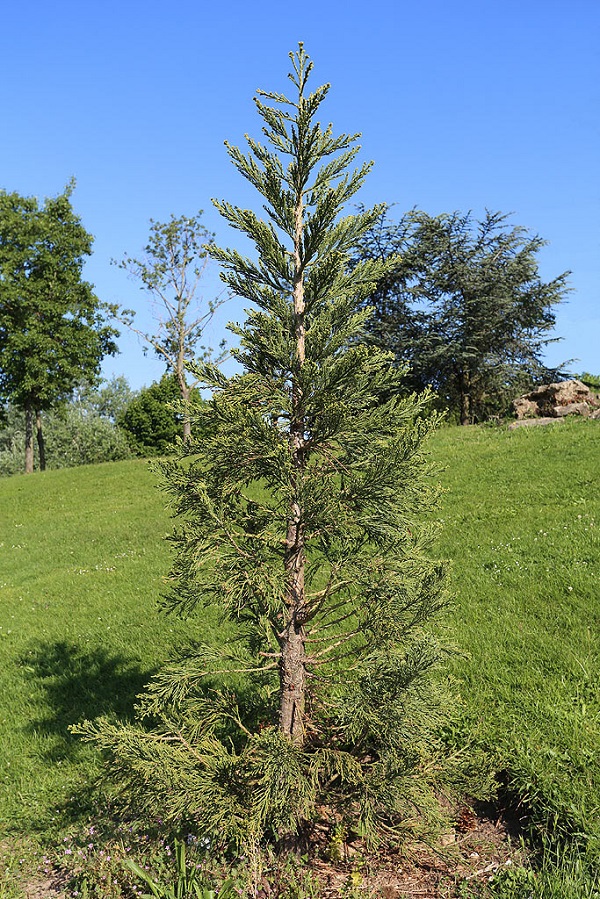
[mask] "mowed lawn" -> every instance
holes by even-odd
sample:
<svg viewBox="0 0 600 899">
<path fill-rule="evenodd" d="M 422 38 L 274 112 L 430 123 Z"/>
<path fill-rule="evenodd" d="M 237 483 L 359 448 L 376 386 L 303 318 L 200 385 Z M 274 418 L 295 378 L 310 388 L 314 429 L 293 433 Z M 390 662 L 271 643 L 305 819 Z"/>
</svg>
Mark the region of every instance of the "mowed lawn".
<svg viewBox="0 0 600 899">
<path fill-rule="evenodd" d="M 539 823 L 573 835 L 578 833 L 595 856 L 600 846 L 600 422 L 571 420 L 549 426 L 513 430 L 479 427 L 441 430 L 432 441 L 433 456 L 445 464 L 440 551 L 451 560 L 455 604 L 450 620 L 449 636 L 465 654 L 450 665 L 458 684 L 463 722 L 457 741 L 467 738 L 490 753 L 498 770 Z"/>
<path fill-rule="evenodd" d="M 60 470 L 0 480 L 0 831 L 13 832 L 49 824 L 66 797 L 98 771 L 94 752 L 68 733 L 68 724 L 100 714 L 131 716 L 136 694 L 186 630 L 179 621 L 158 613 L 157 604 L 169 565 L 169 551 L 164 537 L 172 527 L 163 496 L 155 486 L 157 479 L 145 461 L 136 461 Z"/>
<path fill-rule="evenodd" d="M 600 847 L 600 787 L 598 771 L 600 744 L 600 422 L 570 421 L 548 427 L 516 430 L 482 427 L 441 429 L 428 445 L 433 459 L 445 468 L 440 478 L 445 488 L 439 515 L 443 523 L 437 554 L 451 559 L 454 606 L 444 619 L 444 638 L 458 649 L 447 664 L 458 707 L 448 739 L 457 745 L 490 754 L 499 773 L 541 823 L 582 834 L 593 853 Z M 131 717 L 135 696 L 149 676 L 187 634 L 189 625 L 159 613 L 156 606 L 169 565 L 169 547 L 164 538 L 172 526 L 156 476 L 142 460 L 3 479 L 0 489 L 0 829 L 16 834 L 60 824 L 61 804 L 81 791 L 99 769 L 95 751 L 68 734 L 68 724 L 100 714 Z"/>
</svg>

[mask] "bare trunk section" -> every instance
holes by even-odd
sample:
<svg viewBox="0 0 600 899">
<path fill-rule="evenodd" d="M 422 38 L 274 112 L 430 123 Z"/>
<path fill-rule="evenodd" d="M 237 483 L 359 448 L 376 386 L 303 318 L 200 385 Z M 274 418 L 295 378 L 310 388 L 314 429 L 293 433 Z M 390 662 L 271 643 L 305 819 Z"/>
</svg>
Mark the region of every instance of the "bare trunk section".
<svg viewBox="0 0 600 899">
<path fill-rule="evenodd" d="M 184 340 L 185 324 L 180 312 L 181 298 L 178 304 L 177 325 L 179 338 L 178 343 L 178 348 L 174 373 L 177 379 L 184 407 L 183 414 L 183 440 L 185 444 L 191 440 L 191 421 L 189 416 L 188 407 L 190 396 L 190 388 L 187 383 L 185 372 L 185 344 Z"/>
<path fill-rule="evenodd" d="M 190 441 L 191 437 L 191 420 L 189 415 L 188 406 L 190 395 L 190 390 L 185 381 L 185 377 L 182 376 L 179 380 L 179 384 L 182 398 L 184 404 L 183 417 L 183 441 L 186 443 Z"/>
<path fill-rule="evenodd" d="M 38 447 L 39 463 L 39 467 L 42 472 L 46 469 L 46 464 L 45 441 L 43 432 L 41 412 L 37 409 L 36 414 L 36 434 Z"/>
<path fill-rule="evenodd" d="M 462 373 L 460 379 L 460 424 L 463 426 L 471 424 L 471 410 L 470 383 L 468 374 Z"/>
<path fill-rule="evenodd" d="M 280 706 L 279 727 L 297 746 L 303 746 L 305 731 L 306 655 L 304 641 L 304 623 L 306 611 L 305 588 L 305 542 L 302 509 L 298 501 L 298 487 L 305 466 L 304 449 L 305 429 L 302 391 L 298 377 L 305 360 L 305 309 L 302 259 L 303 213 L 302 199 L 300 195 L 296 207 L 296 221 L 294 254 L 295 262 L 293 293 L 296 346 L 296 356 L 292 380 L 292 418 L 290 424 L 289 444 L 292 459 L 294 496 L 288 517 L 284 563 L 286 575 L 286 598 L 287 614 L 281 639 L 280 682 Z"/>
<path fill-rule="evenodd" d="M 304 539 L 299 507 L 296 506 L 294 518 L 289 520 L 288 529 L 285 564 L 287 580 L 288 619 L 282 636 L 281 647 L 280 680 L 280 709 L 279 728 L 298 745 L 302 745 L 304 741 L 304 723 L 306 679 L 304 634 L 305 596 L 304 573 L 305 566 Z"/>
<path fill-rule="evenodd" d="M 470 424 L 469 396 L 463 393 L 460 398 L 460 424 L 463 426 Z"/>
<path fill-rule="evenodd" d="M 25 473 L 32 473 L 34 469 L 33 433 L 33 425 L 34 413 L 31 405 L 27 404 L 25 408 Z"/>
</svg>

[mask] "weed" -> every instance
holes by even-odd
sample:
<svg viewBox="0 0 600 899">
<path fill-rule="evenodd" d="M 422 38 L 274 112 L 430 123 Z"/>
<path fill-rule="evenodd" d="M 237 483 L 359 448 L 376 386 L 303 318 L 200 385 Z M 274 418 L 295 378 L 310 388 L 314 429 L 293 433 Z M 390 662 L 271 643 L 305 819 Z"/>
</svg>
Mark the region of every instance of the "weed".
<svg viewBox="0 0 600 899">
<path fill-rule="evenodd" d="M 175 870 L 175 880 L 169 883 L 158 880 L 133 860 L 129 858 L 124 861 L 125 866 L 150 889 L 150 893 L 143 894 L 143 899 L 195 899 L 215 899 L 217 892 L 203 883 L 196 867 L 187 865 L 185 841 L 175 839 L 174 844 Z M 224 881 L 219 885 L 218 894 L 221 899 L 231 899 L 231 897 L 238 897 L 233 880 L 229 879 Z"/>
</svg>

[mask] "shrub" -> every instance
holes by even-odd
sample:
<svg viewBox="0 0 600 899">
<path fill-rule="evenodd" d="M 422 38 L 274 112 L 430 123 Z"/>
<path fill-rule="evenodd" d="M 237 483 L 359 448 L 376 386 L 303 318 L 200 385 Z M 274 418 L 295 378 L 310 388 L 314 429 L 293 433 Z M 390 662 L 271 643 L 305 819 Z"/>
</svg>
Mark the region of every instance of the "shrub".
<svg viewBox="0 0 600 899">
<path fill-rule="evenodd" d="M 46 413 L 43 420 L 46 449 L 46 465 L 48 469 L 74 467 L 80 465 L 122 460 L 131 457 L 131 452 L 124 433 L 111 421 L 95 413 L 89 413 L 71 404 L 61 409 Z M 23 453 L 25 426 L 24 414 L 12 407 L 6 410 L 4 423 L 0 427 L 0 476 L 19 474 L 23 469 Z M 34 445 L 34 456 L 37 465 L 37 445 Z"/>
<path fill-rule="evenodd" d="M 144 389 L 132 400 L 118 417 L 117 423 L 124 432 L 131 448 L 134 453 L 141 456 L 163 455 L 173 451 L 175 443 L 182 432 L 182 417 L 178 409 L 181 401 L 179 388 L 173 375 L 166 374 L 159 381 Z"/>
</svg>

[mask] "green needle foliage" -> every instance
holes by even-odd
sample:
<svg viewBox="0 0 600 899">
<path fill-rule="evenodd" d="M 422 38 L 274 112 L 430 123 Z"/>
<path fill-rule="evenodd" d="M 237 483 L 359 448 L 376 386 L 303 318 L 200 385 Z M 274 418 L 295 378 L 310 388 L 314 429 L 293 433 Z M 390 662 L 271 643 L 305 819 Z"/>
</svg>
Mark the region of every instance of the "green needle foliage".
<svg viewBox="0 0 600 899">
<path fill-rule="evenodd" d="M 389 263 L 366 261 L 350 270 L 348 254 L 382 209 L 341 217 L 342 208 L 362 184 L 370 165 L 349 171 L 358 151 L 356 136 L 337 136 L 314 120 L 329 86 L 306 93 L 311 64 L 301 45 L 292 58 L 295 100 L 276 93 L 260 93 L 257 103 L 267 147 L 248 137 L 249 153 L 227 146 L 234 164 L 263 197 L 267 220 L 223 201 L 215 204 L 226 219 L 255 243 L 257 262 L 230 250 L 209 248 L 223 268 L 225 284 L 254 304 L 244 326 L 233 327 L 242 344 L 236 355 L 244 371 L 228 379 L 209 365 L 201 373 L 213 392 L 212 401 L 196 413 L 202 438 L 182 445 L 180 459 L 162 465 L 180 527 L 172 537 L 176 552 L 166 607 L 189 617 L 200 607 L 215 608 L 223 623 L 219 646 L 196 641 L 192 650 L 157 675 L 140 702 L 140 725 L 86 724 L 81 730 L 109 753 L 112 767 L 133 802 L 174 821 L 192 818 L 208 838 L 225 844 L 272 839 L 282 846 L 296 845 L 312 820 L 326 815 L 370 836 L 398 827 L 429 795 L 425 775 L 419 776 L 435 717 L 427 676 L 439 655 L 427 624 L 443 603 L 443 565 L 428 558 L 432 530 L 419 524 L 437 499 L 422 442 L 431 427 L 427 395 L 401 398 L 401 378 L 392 355 L 362 343 L 367 317 L 364 302 Z"/>
<path fill-rule="evenodd" d="M 542 358 L 546 346 L 558 339 L 550 336 L 556 321 L 555 307 L 566 298 L 568 271 L 545 283 L 540 276 L 537 256 L 547 242 L 520 226 L 509 226 L 507 215 L 487 210 L 480 222 L 472 214 L 455 212 L 434 217 L 414 209 L 394 224 L 385 211 L 375 226 L 362 236 L 355 251 L 356 260 L 396 257 L 397 267 L 382 278 L 368 301 L 375 311 L 369 323 L 370 333 L 379 346 L 393 351 L 399 364 L 411 367 L 406 387 L 418 390 L 430 385 L 438 395 L 440 405 L 449 407 L 463 426 L 509 410 L 512 399 L 537 384 L 546 383 L 565 377 L 561 369 L 548 369 Z"/>
</svg>

